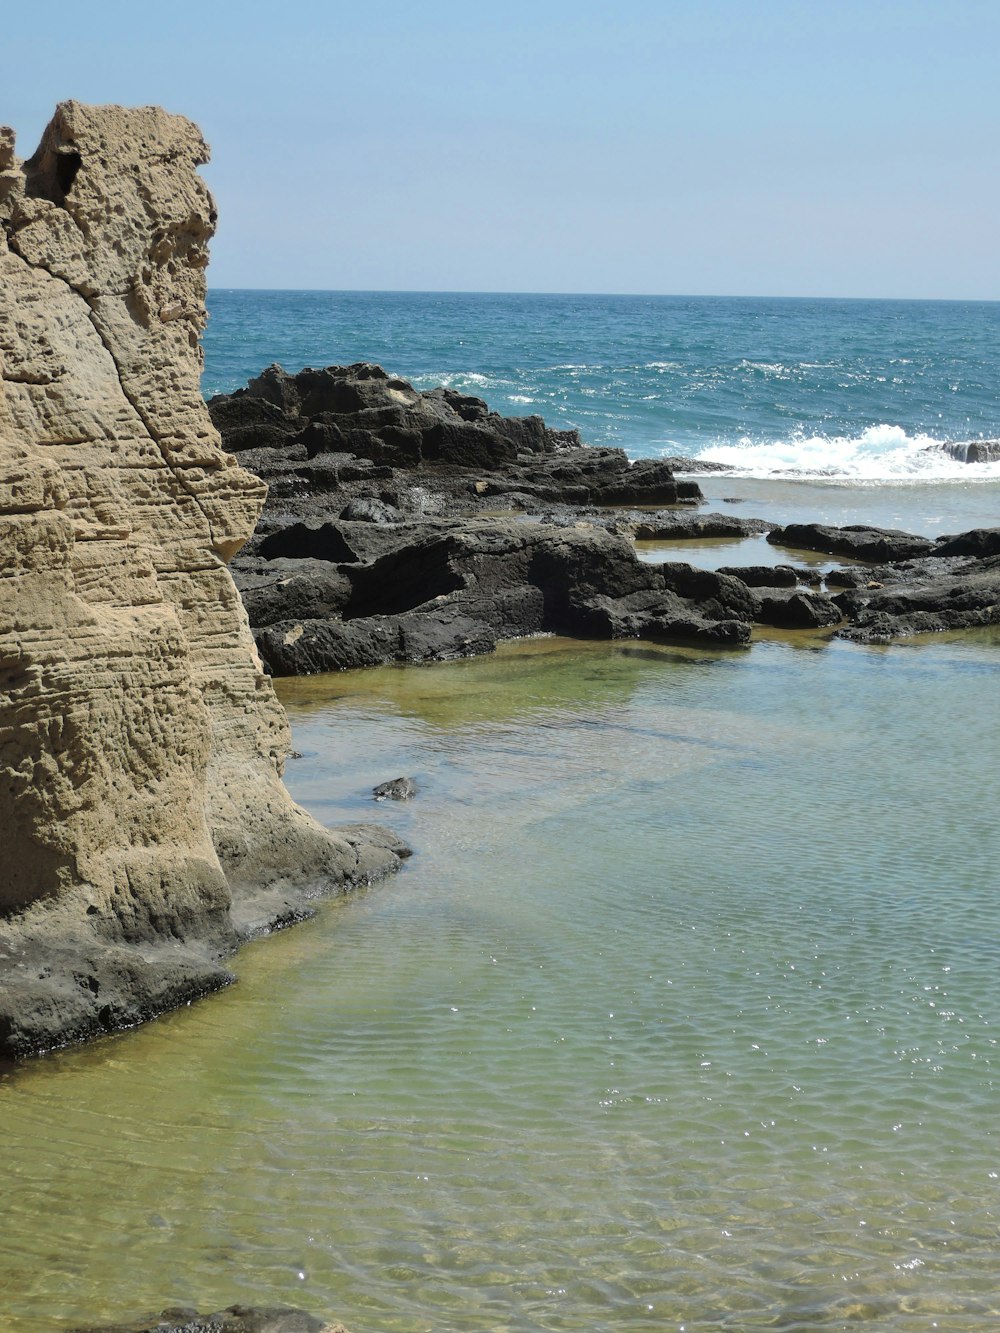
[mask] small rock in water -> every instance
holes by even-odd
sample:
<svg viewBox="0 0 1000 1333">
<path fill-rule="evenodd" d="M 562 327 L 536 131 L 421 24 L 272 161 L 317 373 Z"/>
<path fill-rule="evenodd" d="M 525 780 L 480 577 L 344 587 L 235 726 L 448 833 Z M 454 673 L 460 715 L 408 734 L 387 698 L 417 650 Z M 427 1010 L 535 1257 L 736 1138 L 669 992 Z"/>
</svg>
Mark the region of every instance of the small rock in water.
<svg viewBox="0 0 1000 1333">
<path fill-rule="evenodd" d="M 409 799 L 415 795 L 417 788 L 412 779 L 405 777 L 400 777 L 383 783 L 373 788 L 373 796 L 376 801 L 382 801 L 386 799 L 391 799 L 399 801 Z"/>
</svg>

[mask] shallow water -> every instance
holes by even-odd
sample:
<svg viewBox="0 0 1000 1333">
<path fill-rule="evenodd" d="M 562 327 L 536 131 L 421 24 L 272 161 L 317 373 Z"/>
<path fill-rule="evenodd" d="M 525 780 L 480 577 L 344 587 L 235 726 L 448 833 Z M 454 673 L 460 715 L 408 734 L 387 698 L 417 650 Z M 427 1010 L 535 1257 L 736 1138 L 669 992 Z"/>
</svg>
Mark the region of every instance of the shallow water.
<svg viewBox="0 0 1000 1333">
<path fill-rule="evenodd" d="M 281 682 L 300 758 L 288 764 L 291 791 L 327 823 L 381 819 L 410 841 L 416 854 L 396 880 L 320 908 L 316 920 L 242 951 L 238 986 L 149 1026 L 0 1076 L 0 1323 L 5 1333 L 47 1333 L 180 1305 L 289 1302 L 342 1318 L 357 1333 L 628 1329 L 968 1331 L 999 1327 L 1000 1155 L 996 1115 L 1000 1027 L 1000 761 L 996 741 L 1000 630 L 863 648 L 816 634 L 769 631 L 750 650 L 708 651 L 534 640 L 476 661 Z M 505 410 L 534 411 L 636 454 L 760 447 L 757 470 L 823 463 L 853 478 L 699 477 L 711 508 L 783 522 L 874 523 L 932 535 L 998 522 L 1000 483 L 956 466 L 951 483 L 912 480 L 925 441 L 1000 434 L 995 388 L 1000 306 L 216 293 L 206 384 L 228 390 L 276 355 L 295 365 L 374 356 L 426 386 L 443 378 Z M 686 544 L 668 555 L 701 563 L 831 562 L 753 542 Z M 404 772 L 420 785 L 414 802 L 374 805 L 371 787 Z M 893 484 L 862 484 L 857 468 L 878 453 Z"/>
<path fill-rule="evenodd" d="M 733 653 L 536 640 L 478 661 L 281 682 L 299 751 L 287 774 L 293 793 L 328 823 L 376 817 L 400 830 L 417 852 L 400 877 L 350 899 L 323 905 L 316 920 L 243 951 L 238 987 L 141 1030 L 25 1067 L 1 1083 L 4 1253 L 0 1289 L 5 1331 L 32 1333 L 184 1303 L 214 1309 L 233 1300 L 300 1303 L 363 1330 L 707 1329 L 991 1329 L 1000 1323 L 995 1271 L 1000 1193 L 996 1079 L 1000 1073 L 1000 901 L 996 892 L 1000 766 L 990 715 L 1000 661 L 1000 633 L 986 632 L 874 649 L 783 633 Z M 414 802 L 373 804 L 370 787 L 402 772 L 418 780 Z"/>
</svg>

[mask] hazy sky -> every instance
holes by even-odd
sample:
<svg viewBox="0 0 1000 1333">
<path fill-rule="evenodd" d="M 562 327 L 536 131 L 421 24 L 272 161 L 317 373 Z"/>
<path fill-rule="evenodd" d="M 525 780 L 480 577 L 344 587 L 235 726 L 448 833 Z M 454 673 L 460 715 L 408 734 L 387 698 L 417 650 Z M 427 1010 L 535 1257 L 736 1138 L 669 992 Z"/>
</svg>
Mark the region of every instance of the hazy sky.
<svg viewBox="0 0 1000 1333">
<path fill-rule="evenodd" d="M 206 173 L 222 212 L 209 278 L 213 286 L 1000 298 L 1000 0 L 506 0 L 498 4 L 452 0 L 285 0 L 175 0 L 155 7 L 136 0 L 57 1 L 4 8 L 0 122 L 15 126 L 21 155 L 30 155 L 55 103 L 70 96 L 90 102 L 159 103 L 198 121 L 214 150 Z"/>
</svg>

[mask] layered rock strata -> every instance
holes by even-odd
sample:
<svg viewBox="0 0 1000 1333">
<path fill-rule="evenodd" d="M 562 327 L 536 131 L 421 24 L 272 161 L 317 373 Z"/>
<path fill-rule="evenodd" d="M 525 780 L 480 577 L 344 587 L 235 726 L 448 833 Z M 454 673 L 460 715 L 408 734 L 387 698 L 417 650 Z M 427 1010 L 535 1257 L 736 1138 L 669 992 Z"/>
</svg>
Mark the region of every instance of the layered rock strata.
<svg viewBox="0 0 1000 1333">
<path fill-rule="evenodd" d="M 359 831 L 333 836 L 292 803 L 279 780 L 289 741 L 286 722 L 259 661 L 227 564 L 252 533 L 267 488 L 223 451 L 199 391 L 207 248 L 217 215 L 197 171 L 208 151 L 194 124 L 155 108 L 92 107 L 62 103 L 32 158 L 18 160 L 11 130 L 0 130 L 0 965 L 0 1054 L 19 1055 L 135 1022 L 227 982 L 220 959 L 243 935 L 302 912 L 302 894 L 384 872 L 397 862 L 392 842 Z"/>
</svg>

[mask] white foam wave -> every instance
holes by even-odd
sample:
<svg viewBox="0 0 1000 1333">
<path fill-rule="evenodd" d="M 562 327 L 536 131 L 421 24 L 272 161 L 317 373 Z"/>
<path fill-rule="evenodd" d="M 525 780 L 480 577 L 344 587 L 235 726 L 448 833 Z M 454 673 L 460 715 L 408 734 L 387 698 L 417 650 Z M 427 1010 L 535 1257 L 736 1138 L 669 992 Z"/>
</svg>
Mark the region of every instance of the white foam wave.
<svg viewBox="0 0 1000 1333">
<path fill-rule="evenodd" d="M 745 476 L 777 477 L 848 478 L 864 481 L 927 481 L 1000 479 L 1000 462 L 968 463 L 948 452 L 944 442 L 924 433 L 909 435 L 903 427 L 879 423 L 854 436 L 796 435 L 784 440 L 761 442 L 746 438 L 735 444 L 718 444 L 705 448 L 696 456 L 701 460 L 724 464 Z"/>
<path fill-rule="evenodd" d="M 484 388 L 497 387 L 505 382 L 496 377 L 474 372 L 455 372 L 447 374 L 416 376 L 414 382 L 419 379 L 421 383 L 425 381 L 448 388 L 453 388 L 460 391 L 468 388 Z"/>
</svg>

